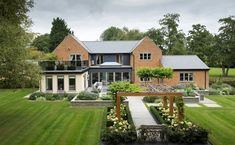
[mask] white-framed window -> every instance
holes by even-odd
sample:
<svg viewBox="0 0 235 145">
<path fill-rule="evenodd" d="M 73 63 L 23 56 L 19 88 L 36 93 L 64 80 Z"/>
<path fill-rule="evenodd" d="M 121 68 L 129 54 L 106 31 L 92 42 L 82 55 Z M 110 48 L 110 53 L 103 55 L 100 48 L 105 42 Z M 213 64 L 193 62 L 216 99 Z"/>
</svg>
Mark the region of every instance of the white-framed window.
<svg viewBox="0 0 235 145">
<path fill-rule="evenodd" d="M 140 53 L 140 59 L 143 60 L 150 60 L 151 58 L 151 53 Z"/>
<path fill-rule="evenodd" d="M 82 56 L 79 54 L 71 54 L 70 56 L 70 60 L 73 61 L 82 61 Z"/>
<path fill-rule="evenodd" d="M 140 77 L 140 81 L 143 82 L 150 82 L 150 78 L 144 78 Z"/>
<path fill-rule="evenodd" d="M 53 83 L 52 78 L 51 76 L 47 76 L 46 79 L 46 90 L 48 91 L 52 91 L 53 87 Z"/>
<path fill-rule="evenodd" d="M 194 77 L 192 72 L 180 72 L 180 81 L 185 82 L 190 82 L 194 80 Z"/>
<path fill-rule="evenodd" d="M 69 90 L 72 91 L 76 90 L 76 80 L 75 76 L 69 76 Z"/>
<path fill-rule="evenodd" d="M 64 91 L 64 77 L 62 76 L 58 76 L 57 79 L 57 83 L 58 91 Z"/>
</svg>

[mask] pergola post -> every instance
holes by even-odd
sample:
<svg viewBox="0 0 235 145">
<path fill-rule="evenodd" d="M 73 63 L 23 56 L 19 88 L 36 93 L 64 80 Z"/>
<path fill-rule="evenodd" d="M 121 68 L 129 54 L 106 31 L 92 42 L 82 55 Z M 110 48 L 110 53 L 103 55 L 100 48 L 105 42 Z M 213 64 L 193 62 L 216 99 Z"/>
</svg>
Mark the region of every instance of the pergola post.
<svg viewBox="0 0 235 145">
<path fill-rule="evenodd" d="M 169 99 L 169 108 L 170 110 L 169 109 L 170 112 L 171 117 L 173 115 L 173 111 L 174 107 L 173 106 L 174 96 L 170 96 Z"/>
<path fill-rule="evenodd" d="M 165 95 L 163 98 L 163 108 L 166 109 L 167 107 L 167 97 Z"/>
<path fill-rule="evenodd" d="M 120 122 L 121 115 L 120 112 L 120 104 L 121 102 L 120 97 L 121 96 L 117 95 L 117 93 L 115 94 L 116 96 L 116 116 Z"/>
</svg>

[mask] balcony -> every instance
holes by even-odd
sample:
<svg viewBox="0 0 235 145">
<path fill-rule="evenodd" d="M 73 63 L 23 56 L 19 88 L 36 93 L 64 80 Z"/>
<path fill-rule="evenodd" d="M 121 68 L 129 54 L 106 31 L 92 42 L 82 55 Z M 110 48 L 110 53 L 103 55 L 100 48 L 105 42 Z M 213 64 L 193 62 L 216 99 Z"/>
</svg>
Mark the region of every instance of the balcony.
<svg viewBox="0 0 235 145">
<path fill-rule="evenodd" d="M 87 68 L 88 68 L 88 61 L 86 60 L 84 61 L 39 61 L 39 65 L 42 69 L 44 72 L 61 71 L 81 71 Z"/>
</svg>

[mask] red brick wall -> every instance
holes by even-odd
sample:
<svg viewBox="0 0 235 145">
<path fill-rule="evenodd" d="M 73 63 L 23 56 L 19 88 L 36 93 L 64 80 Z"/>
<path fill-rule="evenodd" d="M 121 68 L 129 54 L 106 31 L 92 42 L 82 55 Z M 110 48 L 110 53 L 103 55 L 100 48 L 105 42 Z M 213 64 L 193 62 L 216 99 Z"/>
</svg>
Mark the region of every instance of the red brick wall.
<svg viewBox="0 0 235 145">
<path fill-rule="evenodd" d="M 62 42 L 55 48 L 54 52 L 57 57 L 58 60 L 65 60 L 65 61 L 69 60 L 70 56 L 70 54 L 76 53 L 81 54 L 83 60 L 88 60 L 89 55 L 87 50 L 80 44 L 79 45 L 79 41 L 78 43 L 73 36 L 69 35 L 67 36 L 66 36 Z"/>
<path fill-rule="evenodd" d="M 160 62 L 162 55 L 161 49 L 157 46 L 156 45 L 149 37 L 145 37 L 140 43 L 134 50 L 131 55 L 131 65 L 133 69 L 132 72 L 132 81 L 135 83 L 140 83 L 139 78 L 136 73 L 139 68 L 148 67 L 156 67 L 161 66 L 161 62 Z M 151 60 L 141 60 L 140 57 L 140 53 L 144 53 L 145 52 L 150 52 L 151 54 Z"/>
<path fill-rule="evenodd" d="M 207 88 L 205 89 L 209 88 L 209 75 L 208 70 L 196 70 L 194 71 L 174 71 L 173 76 L 173 78 L 171 79 L 165 79 L 164 82 L 166 84 L 172 86 L 176 85 L 180 83 L 193 83 L 197 86 L 201 88 Z M 192 72 L 193 74 L 193 78 L 194 78 L 193 82 L 180 82 L 180 72 Z"/>
</svg>

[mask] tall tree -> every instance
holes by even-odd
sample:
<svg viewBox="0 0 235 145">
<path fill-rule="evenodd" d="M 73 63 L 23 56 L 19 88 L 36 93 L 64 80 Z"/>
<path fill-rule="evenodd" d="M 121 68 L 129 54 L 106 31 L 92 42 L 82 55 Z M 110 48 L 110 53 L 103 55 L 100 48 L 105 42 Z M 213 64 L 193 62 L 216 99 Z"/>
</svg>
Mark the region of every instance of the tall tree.
<svg viewBox="0 0 235 145">
<path fill-rule="evenodd" d="M 49 52 L 50 44 L 50 39 L 49 34 L 42 34 L 44 35 L 40 35 L 36 37 L 33 41 L 31 45 L 34 47 L 36 47 L 39 51 L 48 52 Z"/>
<path fill-rule="evenodd" d="M 186 54 L 185 41 L 185 34 L 181 31 L 183 30 L 178 30 L 179 23 L 179 19 L 180 15 L 178 14 L 168 14 L 164 15 L 164 18 L 159 20 L 159 24 L 163 27 L 161 28 L 164 35 L 164 43 L 165 41 L 164 47 L 167 51 L 167 54 L 177 54 L 175 55 L 182 54 Z"/>
<path fill-rule="evenodd" d="M 158 45 L 158 46 L 163 52 L 163 54 L 165 54 L 164 43 L 164 35 L 161 29 L 158 29 L 153 28 L 149 29 L 147 32 L 146 31 L 144 35 L 147 36 L 153 40 L 156 45 Z"/>
<path fill-rule="evenodd" d="M 125 34 L 123 30 L 119 28 L 115 27 L 111 26 L 113 27 L 111 27 L 107 29 L 102 33 L 100 37 L 102 41 L 103 40 L 105 41 L 110 40 L 125 40 Z"/>
<path fill-rule="evenodd" d="M 122 29 L 115 27 L 111 26 L 113 27 L 111 27 L 107 29 L 102 33 L 100 37 L 102 41 L 103 40 L 139 40 L 143 38 L 144 34 L 145 33 L 141 32 L 137 29 L 128 29 L 127 27 L 123 27 Z"/>
<path fill-rule="evenodd" d="M 129 29 L 126 27 L 125 27 L 121 30 L 124 31 L 125 35 L 125 40 L 139 40 L 143 38 L 144 37 L 144 33 L 141 32 L 137 29 Z"/>
<path fill-rule="evenodd" d="M 189 34 L 187 38 L 187 46 L 188 54 L 194 54 L 196 55 L 205 62 L 209 65 L 213 65 L 213 53 L 214 37 L 206 28 L 206 26 L 199 24 L 195 24 L 197 25 L 192 25 L 192 30 L 189 31 Z"/>
<path fill-rule="evenodd" d="M 216 38 L 217 44 L 216 43 L 217 51 L 218 57 L 219 64 L 222 68 L 222 75 L 224 76 L 228 76 L 229 69 L 233 64 L 234 66 L 235 58 L 235 18 L 234 16 L 230 16 L 225 18 L 219 19 L 219 23 L 222 25 L 219 29 L 219 33 Z"/>
<path fill-rule="evenodd" d="M 70 30 L 67 25 L 64 19 L 58 17 L 53 19 L 51 31 L 49 36 L 50 40 L 50 51 L 52 52 L 61 42 L 64 38 L 66 36 L 69 34 L 73 34 L 73 31 Z"/>
<path fill-rule="evenodd" d="M 31 23 L 30 19 L 28 18 L 27 13 L 33 6 L 33 1 L 29 0 L 2 0 L 0 3 L 0 52 L 1 50 L 0 57 L 0 87 L 9 88 L 23 87 L 29 84 L 28 78 L 33 77 L 31 74 L 39 74 L 39 71 L 37 71 L 35 66 L 29 68 L 26 59 L 27 54 L 26 49 L 30 41 L 31 36 L 28 32 L 28 29 Z M 29 73 L 30 69 L 36 70 L 34 73 Z"/>
</svg>

